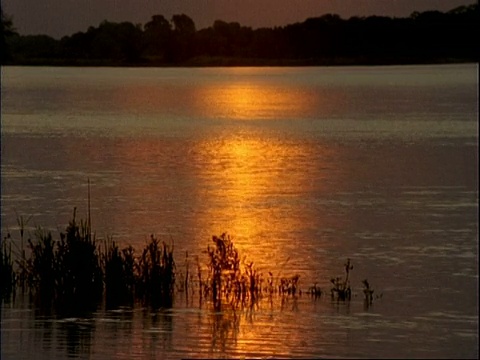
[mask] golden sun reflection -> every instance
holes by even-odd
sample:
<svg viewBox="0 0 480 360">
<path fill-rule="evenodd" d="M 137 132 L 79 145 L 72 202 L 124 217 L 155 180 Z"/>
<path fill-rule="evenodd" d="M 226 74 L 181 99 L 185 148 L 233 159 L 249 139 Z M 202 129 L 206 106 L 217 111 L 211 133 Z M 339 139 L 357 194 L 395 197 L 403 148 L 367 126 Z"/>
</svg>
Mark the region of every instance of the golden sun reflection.
<svg viewBox="0 0 480 360">
<path fill-rule="evenodd" d="M 279 271 L 279 264 L 285 263 L 298 248 L 294 233 L 304 228 L 330 226 L 327 219 L 318 216 L 318 212 L 308 207 L 296 194 L 301 193 L 327 194 L 334 181 L 322 181 L 322 171 L 327 168 L 331 149 L 313 148 L 309 144 L 286 140 L 252 130 L 244 133 L 226 134 L 222 139 L 205 141 L 200 150 L 205 165 L 201 170 L 201 178 L 205 180 L 204 186 L 210 190 L 199 195 L 205 200 L 205 194 L 212 205 L 196 219 L 196 227 L 210 230 L 210 234 L 220 234 L 225 231 L 231 235 L 241 255 L 247 256 L 247 261 L 253 261 L 260 271 Z M 315 172 L 319 176 L 313 175 L 316 180 L 312 181 L 304 174 Z M 312 164 L 311 158 L 316 158 L 316 164 Z"/>
<path fill-rule="evenodd" d="M 321 229 L 341 228 L 338 219 L 323 212 L 327 195 L 340 183 L 337 172 L 331 171 L 338 149 L 327 145 L 287 139 L 254 127 L 241 125 L 218 130 L 213 136 L 201 137 L 192 143 L 168 138 L 146 137 L 138 140 L 125 138 L 86 140 L 83 153 L 90 163 L 98 164 L 98 173 L 91 177 L 92 216 L 99 236 L 112 235 L 122 246 L 132 244 L 139 251 L 152 233 L 164 240 L 174 239 L 180 260 L 184 251 L 200 256 L 200 261 L 204 263 L 203 253 L 213 236 L 226 232 L 232 236 L 241 256 L 255 262 L 255 266 L 260 272 L 272 271 L 277 272 L 299 248 L 299 241 L 314 241 L 315 246 L 325 248 L 330 246 L 327 239 L 298 237 L 298 233 L 311 233 Z M 287 264 L 286 274 L 299 269 L 303 278 L 313 266 L 311 262 L 297 263 L 298 259 L 291 259 Z M 61 146 L 70 155 L 70 144 L 66 143 Z M 315 260 L 315 271 L 323 265 Z"/>
<path fill-rule="evenodd" d="M 318 99 L 314 98 L 312 93 L 306 93 L 300 89 L 285 88 L 281 86 L 265 85 L 253 83 L 241 83 L 233 83 L 217 85 L 212 85 L 201 89 L 197 95 L 197 105 L 209 116 L 216 118 L 225 118 L 238 120 L 298 118 L 308 116 Z"/>
</svg>

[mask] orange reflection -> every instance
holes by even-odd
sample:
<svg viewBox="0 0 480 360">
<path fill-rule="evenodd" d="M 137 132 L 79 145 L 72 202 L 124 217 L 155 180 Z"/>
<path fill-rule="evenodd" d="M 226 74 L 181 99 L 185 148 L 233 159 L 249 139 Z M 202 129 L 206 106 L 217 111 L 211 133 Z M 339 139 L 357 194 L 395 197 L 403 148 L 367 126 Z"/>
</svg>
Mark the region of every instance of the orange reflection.
<svg viewBox="0 0 480 360">
<path fill-rule="evenodd" d="M 175 242 L 177 264 L 182 265 L 184 250 L 201 255 L 212 235 L 227 231 L 233 236 L 241 257 L 246 256 L 260 272 L 272 271 L 275 277 L 286 276 L 298 271 L 304 280 L 314 268 L 319 279 L 329 278 L 331 269 L 326 269 L 321 255 L 314 255 L 314 246 L 323 247 L 335 246 L 320 238 L 298 257 L 294 255 L 286 267 L 282 266 L 308 239 L 295 237 L 306 228 L 334 228 L 322 214 L 311 210 L 306 194 L 315 194 L 319 199 L 339 184 L 338 173 L 330 171 L 336 149 L 323 144 L 281 138 L 250 126 L 227 128 L 211 137 L 201 137 L 192 143 L 177 139 L 151 137 L 136 139 L 105 139 L 100 144 L 94 139 L 87 140 L 84 156 L 102 167 L 100 174 L 92 179 L 92 195 L 94 210 L 94 224 L 111 225 L 114 232 L 126 234 L 124 241 L 141 249 L 150 232 L 155 233 L 167 241 L 172 236 Z M 281 344 L 291 344 L 276 347 L 277 354 L 288 354 L 292 347 L 304 347 L 312 343 L 300 328 L 288 328 L 297 315 L 309 317 L 309 311 L 298 315 L 292 303 L 289 311 L 272 311 L 272 316 L 267 318 L 260 316 L 238 330 L 234 329 L 238 321 L 233 314 L 225 314 L 211 321 L 211 338 L 218 339 L 211 349 L 235 348 L 238 353 L 259 354 L 265 345 L 261 339 L 273 328 L 288 336 Z M 141 330 L 131 336 L 131 347 L 147 351 L 157 342 L 164 342 L 163 338 L 155 338 L 155 333 L 164 331 L 163 326 L 147 323 L 148 327 L 153 327 L 152 338 Z M 105 176 L 111 176 L 115 183 L 110 185 Z M 312 283 L 304 281 L 302 285 L 303 290 Z M 68 150 L 71 145 L 67 142 L 62 147 Z M 97 187 L 101 181 L 106 181 L 102 188 Z M 111 154 L 112 159 L 105 159 L 106 154 Z M 104 215 L 100 206 L 108 210 Z M 323 328 L 319 326 L 311 326 L 316 330 Z M 323 334 L 321 330 L 311 334 Z M 98 146 L 106 147 L 99 152 Z M 176 331 L 174 327 L 167 332 Z"/>
<path fill-rule="evenodd" d="M 328 117 L 333 113 L 338 111 L 338 104 L 343 96 L 336 91 L 321 87 L 317 88 L 304 85 L 301 81 L 297 82 L 287 73 L 266 72 L 260 68 L 240 69 L 233 68 L 216 73 L 220 70 L 206 69 L 192 77 L 185 74 L 173 80 L 164 75 L 153 78 L 143 84 L 125 83 L 123 87 L 114 88 L 110 93 L 108 100 L 101 103 L 94 102 L 101 109 L 116 111 L 120 108 L 133 114 L 144 114 L 149 116 L 168 115 L 185 115 L 194 119 L 261 120 L 318 118 Z M 166 117 L 156 118 L 164 121 Z"/>
<path fill-rule="evenodd" d="M 323 199 L 341 182 L 336 177 L 342 174 L 331 171 L 338 148 L 285 138 L 249 126 L 241 130 L 228 127 L 211 137 L 201 137 L 193 142 L 176 139 L 149 137 L 142 138 L 90 139 L 86 140 L 82 159 L 75 155 L 74 146 L 67 141 L 61 146 L 81 168 L 84 160 L 97 169 L 90 175 L 93 225 L 99 236 L 111 235 L 122 244 L 133 244 L 139 251 L 152 233 L 167 241 L 173 239 L 180 263 L 185 250 L 204 261 L 202 252 L 208 246 L 212 236 L 227 232 L 232 236 L 241 255 L 254 262 L 258 270 L 290 273 L 298 269 L 303 280 L 310 270 L 322 273 L 324 264 L 319 254 L 306 253 L 313 259 L 306 262 L 304 258 L 290 256 L 299 251 L 299 240 L 323 249 L 332 246 L 327 239 L 315 236 L 317 230 L 341 228 L 338 218 L 323 212 Z M 85 212 L 86 179 L 81 179 L 83 190 L 76 195 L 66 194 L 67 198 L 78 197 L 80 203 L 70 204 L 66 214 L 71 215 L 71 206 L 79 206 L 79 214 Z M 308 239 L 297 234 L 313 233 L 315 237 Z M 280 267 L 289 259 L 286 270 Z"/>
<path fill-rule="evenodd" d="M 331 178 L 325 181 L 326 176 L 323 169 L 328 169 L 332 150 L 328 148 L 315 148 L 306 143 L 286 140 L 273 136 L 252 132 L 229 135 L 217 140 L 203 142 L 200 152 L 206 164 L 201 170 L 201 179 L 207 179 L 208 193 L 200 193 L 201 198 L 197 202 L 208 200 L 212 204 L 196 218 L 196 227 L 210 230 L 209 235 L 226 231 L 234 237 L 234 242 L 242 255 L 254 262 L 260 271 L 280 271 L 280 265 L 286 262 L 298 249 L 295 233 L 311 227 L 319 228 L 330 227 L 329 220 L 318 216 L 318 212 L 301 199 L 304 193 L 327 194 L 335 182 Z M 289 265 L 297 269 L 305 268 L 305 264 L 295 264 L 302 259 L 291 259 Z M 314 164 L 310 160 L 315 157 L 323 162 Z M 319 246 L 324 246 L 321 239 L 316 240 Z"/>
<path fill-rule="evenodd" d="M 318 99 L 314 98 L 313 94 L 304 92 L 300 89 L 290 88 L 279 86 L 254 83 L 241 83 L 215 84 L 199 90 L 197 94 L 197 104 L 207 116 L 217 118 L 224 118 L 240 120 L 257 119 L 271 119 L 296 118 L 308 116 L 312 109 Z"/>
<path fill-rule="evenodd" d="M 241 358 L 280 357 L 291 356 L 293 352 L 307 354 L 311 354 L 327 344 L 331 346 L 337 346 L 339 339 L 332 338 L 328 329 L 328 325 L 323 321 L 317 321 L 319 313 L 325 314 L 332 312 L 331 304 L 311 301 L 312 299 L 305 297 L 274 299 L 270 306 L 270 299 L 263 298 L 256 306 L 234 310 L 227 306 L 222 311 L 212 314 L 207 320 L 203 319 L 204 324 L 197 324 L 198 328 L 208 326 L 211 330 L 211 336 L 210 355 L 231 355 L 229 357 Z"/>
</svg>

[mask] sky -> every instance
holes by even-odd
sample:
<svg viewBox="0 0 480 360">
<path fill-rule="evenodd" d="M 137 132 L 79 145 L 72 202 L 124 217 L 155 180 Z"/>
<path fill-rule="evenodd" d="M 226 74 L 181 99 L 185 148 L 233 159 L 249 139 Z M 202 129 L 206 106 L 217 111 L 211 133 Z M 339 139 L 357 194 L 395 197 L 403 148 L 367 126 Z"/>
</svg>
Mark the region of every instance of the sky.
<svg viewBox="0 0 480 360">
<path fill-rule="evenodd" d="M 104 19 L 113 22 L 127 21 L 143 25 L 149 21 L 152 15 L 160 14 L 169 19 L 175 14 L 185 14 L 193 19 L 198 29 L 209 27 L 215 20 L 234 21 L 253 28 L 282 26 L 329 13 L 339 15 L 345 19 L 355 16 L 367 16 L 374 15 L 396 17 L 408 17 L 414 11 L 438 10 L 444 12 L 459 6 L 475 3 L 475 0 L 1 0 L 3 12 L 12 17 L 14 26 L 21 35 L 45 34 L 58 39 L 63 36 L 87 30 L 89 26 L 97 27 Z"/>
</svg>

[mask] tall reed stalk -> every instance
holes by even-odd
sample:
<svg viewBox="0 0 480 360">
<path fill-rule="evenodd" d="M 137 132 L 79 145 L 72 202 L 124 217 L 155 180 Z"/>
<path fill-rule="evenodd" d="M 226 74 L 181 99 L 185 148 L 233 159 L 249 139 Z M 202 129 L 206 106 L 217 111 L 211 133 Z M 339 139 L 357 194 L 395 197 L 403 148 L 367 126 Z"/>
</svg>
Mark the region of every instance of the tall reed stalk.
<svg viewBox="0 0 480 360">
<path fill-rule="evenodd" d="M 347 259 L 347 261 L 344 265 L 345 273 L 345 280 L 340 277 L 332 278 L 330 282 L 334 285 L 331 289 L 331 295 L 332 299 L 342 300 L 343 301 L 351 299 L 351 289 L 349 280 L 349 276 L 350 272 L 353 268 L 350 259 Z"/>
<path fill-rule="evenodd" d="M 59 264 L 56 258 L 55 249 L 55 243 L 50 232 L 45 232 L 42 228 L 37 228 L 35 235 L 36 241 L 28 240 L 31 255 L 27 262 L 27 281 L 30 291 L 34 293 L 41 302 L 44 303 L 56 298 L 57 286 L 57 281 L 60 269 L 58 267 Z"/>
<path fill-rule="evenodd" d="M 103 260 L 105 291 L 106 306 L 109 308 L 114 308 L 120 305 L 128 305 L 132 304 L 134 299 L 135 279 L 135 266 L 134 249 L 130 246 L 120 250 L 117 244 L 113 240 L 109 239 L 105 243 L 105 252 L 102 254 Z"/>
<path fill-rule="evenodd" d="M 222 302 L 227 302 L 236 306 L 240 304 L 245 304 L 247 300 L 252 304 L 256 302 L 261 295 L 262 291 L 262 279 L 261 274 L 254 267 L 253 262 L 244 265 L 242 270 L 239 254 L 230 236 L 225 233 L 219 236 L 213 236 L 212 239 L 214 246 L 209 245 L 207 249 L 208 259 L 208 275 L 206 281 L 201 281 L 201 275 L 199 275 L 201 286 L 203 287 L 202 296 L 212 299 L 215 308 L 220 309 Z"/>
<path fill-rule="evenodd" d="M 19 228 L 20 238 L 20 245 L 19 249 L 20 255 L 19 259 L 16 260 L 20 268 L 21 269 L 25 270 L 26 262 L 25 239 L 24 239 L 26 227 L 32 218 L 32 215 L 25 219 L 23 215 L 19 215 L 15 210 L 16 216 L 17 224 Z M 18 275 L 18 282 L 20 285 L 22 290 L 24 292 L 27 279 L 27 273 L 24 271 L 20 271 Z"/>
<path fill-rule="evenodd" d="M 172 306 L 173 301 L 175 278 L 175 262 L 173 258 L 173 248 L 168 247 L 164 241 L 161 245 L 159 240 L 152 235 L 149 242 L 143 251 L 138 261 L 138 274 L 136 292 L 141 299 L 155 307 L 168 307 Z"/>
<path fill-rule="evenodd" d="M 10 234 L 6 234 L 8 235 L 0 242 L 0 300 L 5 299 L 9 299 L 13 292 L 15 288 L 16 277 L 13 266 L 12 253 L 10 237 Z"/>
</svg>

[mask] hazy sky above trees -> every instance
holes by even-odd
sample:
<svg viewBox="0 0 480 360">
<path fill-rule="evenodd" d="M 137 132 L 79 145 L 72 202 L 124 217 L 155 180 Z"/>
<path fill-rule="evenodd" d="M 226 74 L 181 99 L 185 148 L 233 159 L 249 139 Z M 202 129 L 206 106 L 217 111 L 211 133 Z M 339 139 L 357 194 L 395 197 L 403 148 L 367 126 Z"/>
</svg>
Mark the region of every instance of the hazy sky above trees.
<svg viewBox="0 0 480 360">
<path fill-rule="evenodd" d="M 14 26 L 21 35 L 36 34 L 45 34 L 58 38 L 80 31 L 86 31 L 89 26 L 97 26 L 104 20 L 115 22 L 127 21 L 136 24 L 146 24 L 154 14 L 163 14 L 168 20 L 175 14 L 186 14 L 194 20 L 198 30 L 212 25 L 218 19 L 230 22 L 236 21 L 243 25 L 255 28 L 281 26 L 297 22 L 301 22 L 310 17 L 320 16 L 328 13 L 337 14 L 346 20 L 352 16 L 365 16 L 374 15 L 396 17 L 408 17 L 414 11 L 438 10 L 444 12 L 459 6 L 472 4 L 475 0 L 40 0 L 1 0 L 4 13 L 13 17 Z"/>
</svg>

